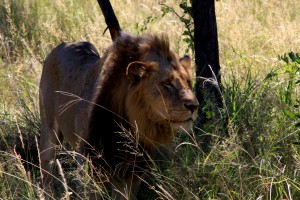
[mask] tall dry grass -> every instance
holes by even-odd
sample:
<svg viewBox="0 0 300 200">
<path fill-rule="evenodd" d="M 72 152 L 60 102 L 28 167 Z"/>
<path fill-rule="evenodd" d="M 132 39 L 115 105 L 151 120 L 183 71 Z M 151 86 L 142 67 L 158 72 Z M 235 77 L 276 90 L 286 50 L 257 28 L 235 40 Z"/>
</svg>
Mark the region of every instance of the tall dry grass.
<svg viewBox="0 0 300 200">
<path fill-rule="evenodd" d="M 300 196 L 299 97 L 299 63 L 293 62 L 289 58 L 289 63 L 278 60 L 277 56 L 290 52 L 300 52 L 300 3 L 292 0 L 281 1 L 273 0 L 268 1 L 256 0 L 221 0 L 216 2 L 216 8 L 219 37 L 220 58 L 222 69 L 222 77 L 224 88 L 223 94 L 225 109 L 219 112 L 226 118 L 227 126 L 216 129 L 199 130 L 200 134 L 183 133 L 177 136 L 171 146 L 160 148 L 162 152 L 147 179 L 143 183 L 139 197 L 143 199 L 295 199 Z M 94 44 L 102 55 L 111 42 L 108 32 L 103 35 L 106 26 L 96 0 L 77 1 L 73 0 L 0 0 L 0 155 L 0 199 L 38 199 L 47 195 L 39 188 L 39 170 L 20 158 L 20 152 L 29 162 L 36 163 L 38 158 L 33 150 L 37 147 L 34 136 L 39 134 L 38 98 L 38 85 L 43 61 L 48 53 L 62 41 L 89 41 Z M 189 48 L 183 37 L 184 26 L 174 13 L 170 12 L 163 16 L 160 5 L 155 1 L 147 0 L 112 0 L 112 4 L 122 28 L 133 34 L 141 34 L 146 32 L 167 33 L 170 38 L 172 48 L 182 56 Z M 63 185 L 58 184 L 57 197 L 67 197 L 71 194 L 77 174 L 75 161 L 64 143 L 59 159 L 60 167 L 57 177 L 63 180 Z M 108 192 L 87 176 L 80 182 L 92 191 L 97 191 L 108 198 Z M 200 147 L 201 136 L 206 134 L 211 135 L 213 139 L 210 153 L 203 153 Z M 167 0 L 163 3 L 171 7 L 181 16 L 183 11 L 179 8 L 180 0 Z"/>
</svg>

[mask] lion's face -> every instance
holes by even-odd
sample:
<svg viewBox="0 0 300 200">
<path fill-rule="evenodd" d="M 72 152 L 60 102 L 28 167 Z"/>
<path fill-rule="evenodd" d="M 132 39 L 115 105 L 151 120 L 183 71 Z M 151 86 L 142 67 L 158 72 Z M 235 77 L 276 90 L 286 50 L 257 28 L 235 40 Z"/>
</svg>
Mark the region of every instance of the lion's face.
<svg viewBox="0 0 300 200">
<path fill-rule="evenodd" d="M 197 109 L 199 104 L 191 89 L 192 85 L 191 80 L 191 60 L 187 55 L 179 60 L 174 53 L 170 53 L 168 56 L 162 56 L 155 52 L 149 52 L 142 60 L 142 62 L 135 62 L 130 64 L 127 69 L 127 74 L 131 75 L 131 79 L 136 82 L 136 87 L 138 87 L 139 91 L 143 91 L 143 95 L 145 98 L 143 108 L 147 111 L 147 115 L 151 121 L 161 124 L 165 124 L 172 127 L 176 131 L 184 129 L 189 130 L 192 128 L 192 124 L 197 115 Z"/>
</svg>

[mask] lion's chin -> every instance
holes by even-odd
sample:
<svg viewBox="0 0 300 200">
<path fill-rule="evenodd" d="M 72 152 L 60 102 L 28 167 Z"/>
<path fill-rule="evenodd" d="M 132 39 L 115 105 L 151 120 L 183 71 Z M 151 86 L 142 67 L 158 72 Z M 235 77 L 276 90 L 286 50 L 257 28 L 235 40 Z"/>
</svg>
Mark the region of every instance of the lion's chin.
<svg viewBox="0 0 300 200">
<path fill-rule="evenodd" d="M 171 128 L 176 132 L 191 131 L 191 130 L 193 126 L 193 120 L 191 119 L 187 119 L 189 120 L 178 122 L 179 121 L 174 122 L 176 121 L 170 121 Z"/>
</svg>

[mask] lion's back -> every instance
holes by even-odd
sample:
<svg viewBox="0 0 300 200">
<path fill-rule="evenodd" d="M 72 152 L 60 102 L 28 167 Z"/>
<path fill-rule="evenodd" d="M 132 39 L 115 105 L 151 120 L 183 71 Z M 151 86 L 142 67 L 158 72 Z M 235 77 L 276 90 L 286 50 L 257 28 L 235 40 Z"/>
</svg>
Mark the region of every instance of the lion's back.
<svg viewBox="0 0 300 200">
<path fill-rule="evenodd" d="M 86 74 L 91 71 L 94 65 L 99 59 L 99 55 L 97 51 L 93 45 L 87 42 L 76 42 L 72 43 L 68 42 L 69 43 L 62 43 L 55 48 L 48 56 L 45 61 L 42 74 L 40 86 L 42 87 L 50 87 L 52 86 L 55 91 L 61 91 L 70 92 L 74 94 L 79 95 L 78 93 L 83 82 Z"/>
<path fill-rule="evenodd" d="M 75 116 L 84 115 L 83 113 L 80 114 L 83 108 L 88 106 L 84 102 L 77 101 L 79 97 L 90 100 L 93 92 L 93 82 L 96 82 L 97 76 L 95 71 L 99 70 L 96 63 L 100 58 L 98 53 L 94 46 L 87 42 L 76 42 L 72 43 L 68 42 L 69 43 L 63 43 L 59 45 L 49 54 L 44 63 L 40 85 L 40 106 L 42 123 L 46 124 L 55 123 L 57 122 L 61 133 L 63 134 L 65 139 L 72 143 L 73 138 L 72 134 L 76 131 L 76 120 Z"/>
</svg>

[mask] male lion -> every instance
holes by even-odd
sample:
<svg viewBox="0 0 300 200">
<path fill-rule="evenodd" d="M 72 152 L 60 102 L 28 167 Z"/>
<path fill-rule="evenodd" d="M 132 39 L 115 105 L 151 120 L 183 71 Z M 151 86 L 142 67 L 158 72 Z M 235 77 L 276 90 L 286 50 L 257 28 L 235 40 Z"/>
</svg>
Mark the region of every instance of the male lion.
<svg viewBox="0 0 300 200">
<path fill-rule="evenodd" d="M 55 157 L 55 148 L 63 139 L 69 142 L 80 154 L 89 155 L 94 165 L 106 169 L 111 175 L 111 182 L 114 186 L 114 197 L 118 199 L 123 199 L 123 193 L 133 198 L 139 187 L 140 179 L 147 164 L 147 160 L 145 154 L 154 155 L 158 144 L 167 144 L 172 140 L 174 133 L 182 129 L 190 130 L 195 119 L 198 102 L 191 89 L 191 59 L 187 56 L 180 59 L 170 50 L 167 36 L 149 34 L 141 36 L 131 36 L 121 31 L 120 35 L 108 49 L 100 60 L 97 50 L 89 43 L 63 43 L 56 47 L 45 60 L 40 85 L 41 137 L 40 141 L 41 165 L 43 170 L 52 174 L 50 163 Z M 51 179 L 48 173 L 44 173 L 44 185 L 48 185 Z"/>
</svg>

